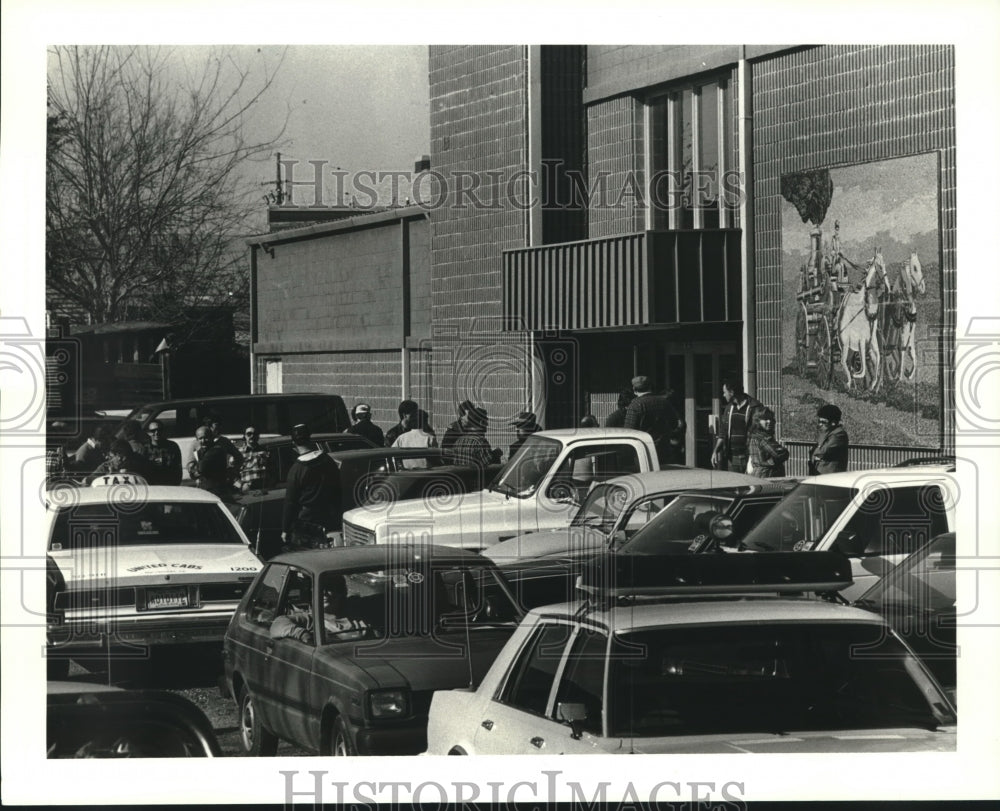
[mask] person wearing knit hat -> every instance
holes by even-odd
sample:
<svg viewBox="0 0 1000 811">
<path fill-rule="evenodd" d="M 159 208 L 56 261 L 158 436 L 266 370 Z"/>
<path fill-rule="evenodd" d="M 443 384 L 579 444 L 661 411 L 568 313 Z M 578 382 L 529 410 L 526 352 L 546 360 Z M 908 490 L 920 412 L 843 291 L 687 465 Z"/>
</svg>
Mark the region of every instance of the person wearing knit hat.
<svg viewBox="0 0 1000 811">
<path fill-rule="evenodd" d="M 748 440 L 752 470 L 752 475 L 763 478 L 780 477 L 785 475 L 784 463 L 789 458 L 789 451 L 775 439 L 775 415 L 771 409 L 766 407 L 756 412 L 756 421 L 750 432 Z"/>
<path fill-rule="evenodd" d="M 821 474 L 846 471 L 848 466 L 849 444 L 849 436 L 841 424 L 842 412 L 837 406 L 829 403 L 821 406 L 816 412 L 819 425 L 819 435 L 817 444 L 810 453 L 810 472 L 817 475 Z"/>
</svg>

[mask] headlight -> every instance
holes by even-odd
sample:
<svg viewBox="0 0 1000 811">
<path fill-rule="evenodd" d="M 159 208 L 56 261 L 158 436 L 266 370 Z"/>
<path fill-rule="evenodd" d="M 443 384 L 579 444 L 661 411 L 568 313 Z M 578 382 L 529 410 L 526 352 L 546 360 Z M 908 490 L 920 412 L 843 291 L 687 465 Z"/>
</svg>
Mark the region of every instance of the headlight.
<svg viewBox="0 0 1000 811">
<path fill-rule="evenodd" d="M 382 718 L 401 717 L 409 715 L 409 700 L 408 691 L 400 689 L 376 691 L 369 694 L 369 705 L 371 717 L 377 719 Z"/>
</svg>

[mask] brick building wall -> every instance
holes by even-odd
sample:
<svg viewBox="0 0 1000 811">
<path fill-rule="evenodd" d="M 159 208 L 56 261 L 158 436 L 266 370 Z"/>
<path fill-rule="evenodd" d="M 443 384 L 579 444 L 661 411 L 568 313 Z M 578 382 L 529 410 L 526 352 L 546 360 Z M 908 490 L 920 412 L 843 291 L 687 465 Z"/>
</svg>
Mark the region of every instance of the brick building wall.
<svg viewBox="0 0 1000 811">
<path fill-rule="evenodd" d="M 529 213 L 513 200 L 527 200 L 534 189 L 515 175 L 528 169 L 528 47 L 480 45 L 472 46 L 431 46 L 429 54 L 431 169 L 449 180 L 448 203 L 431 211 L 431 295 L 434 407 L 441 413 L 454 411 L 454 404 L 470 398 L 487 409 L 495 426 L 501 416 L 522 409 L 528 398 L 523 370 L 510 368 L 508 361 L 490 350 L 503 342 L 523 343 L 524 336 L 503 331 L 500 321 L 502 306 L 502 250 L 524 246 L 528 239 Z M 475 193 L 484 206 L 456 202 L 455 173 L 473 173 L 480 183 Z M 502 438 L 491 430 L 490 442 L 502 444 Z M 436 427 L 442 428 L 451 419 L 438 419 Z M 439 345 L 448 347 L 446 354 L 439 351 Z"/>
<path fill-rule="evenodd" d="M 595 238 L 634 233 L 645 229 L 645 214 L 640 202 L 645 187 L 643 117 L 643 105 L 639 99 L 630 95 L 623 95 L 587 107 L 589 186 L 595 190 L 596 200 L 592 199 L 589 211 L 589 238 Z M 605 185 L 599 185 L 601 177 L 606 179 Z"/>
<path fill-rule="evenodd" d="M 942 344 L 943 448 L 953 449 L 955 391 L 953 346 L 956 314 L 956 257 L 954 73 L 954 47 L 935 45 L 903 46 L 861 46 L 837 45 L 802 50 L 757 63 L 753 75 L 757 327 L 758 395 L 764 402 L 782 403 L 781 357 L 782 254 L 780 177 L 786 173 L 817 168 L 858 164 L 938 151 L 939 157 L 942 313 L 944 332 Z M 867 466 L 897 461 L 888 451 L 866 455 Z"/>
</svg>

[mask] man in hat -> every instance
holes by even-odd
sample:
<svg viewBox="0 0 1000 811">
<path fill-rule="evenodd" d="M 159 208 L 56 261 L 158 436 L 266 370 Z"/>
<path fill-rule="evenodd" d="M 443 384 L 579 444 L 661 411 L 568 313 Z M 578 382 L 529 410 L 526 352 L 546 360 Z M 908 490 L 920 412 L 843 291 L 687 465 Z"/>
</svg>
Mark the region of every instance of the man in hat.
<svg viewBox="0 0 1000 811">
<path fill-rule="evenodd" d="M 344 432 L 363 436 L 379 446 L 385 445 L 385 437 L 381 428 L 371 421 L 372 410 L 370 405 L 366 403 L 359 403 L 353 408 L 351 417 L 355 422 Z"/>
<path fill-rule="evenodd" d="M 849 444 L 848 434 L 841 424 L 842 412 L 835 404 L 824 404 L 816 411 L 820 431 L 817 444 L 810 454 L 810 473 L 821 474 L 847 471 Z"/>
<path fill-rule="evenodd" d="M 454 464 L 471 466 L 483 468 L 494 462 L 499 460 L 500 451 L 493 451 L 485 436 L 488 425 L 488 416 L 486 410 L 480 407 L 474 407 L 459 418 L 463 432 L 451 449 L 450 459 Z"/>
<path fill-rule="evenodd" d="M 666 395 L 652 395 L 650 380 L 645 374 L 633 377 L 632 384 L 636 398 L 630 403 L 626 412 L 624 423 L 624 428 L 646 431 L 651 437 L 656 447 L 661 466 L 669 463 L 673 463 L 680 451 L 680 443 L 683 436 L 683 423 Z"/>
<path fill-rule="evenodd" d="M 532 412 L 522 411 L 508 424 L 515 427 L 516 433 L 516 439 L 509 447 L 509 458 L 512 458 L 524 443 L 528 437 L 543 429 L 536 421 L 536 415 Z"/>
<path fill-rule="evenodd" d="M 332 458 L 312 442 L 310 429 L 303 423 L 293 427 L 291 437 L 299 458 L 292 464 L 287 477 L 281 537 L 284 544 L 299 548 L 314 548 L 328 545 L 327 532 L 340 530 L 343 511 L 341 501 L 339 468 Z"/>
</svg>

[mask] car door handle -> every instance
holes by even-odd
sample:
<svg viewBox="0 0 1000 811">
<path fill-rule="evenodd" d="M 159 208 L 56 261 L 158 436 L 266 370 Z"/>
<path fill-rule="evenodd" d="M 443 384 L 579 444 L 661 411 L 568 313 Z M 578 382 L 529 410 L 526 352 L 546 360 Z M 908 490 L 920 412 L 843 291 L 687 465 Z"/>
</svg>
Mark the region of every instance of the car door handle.
<svg viewBox="0 0 1000 811">
<path fill-rule="evenodd" d="M 530 743 L 535 747 L 539 749 L 543 747 L 545 742 L 543 737 L 536 737 L 530 738 Z"/>
<path fill-rule="evenodd" d="M 494 722 L 488 719 L 481 722 L 481 726 L 488 731 L 492 730 L 494 726 Z"/>
</svg>

